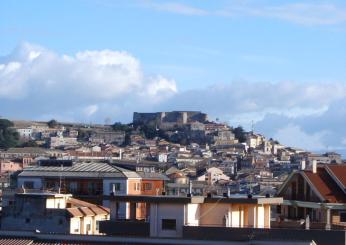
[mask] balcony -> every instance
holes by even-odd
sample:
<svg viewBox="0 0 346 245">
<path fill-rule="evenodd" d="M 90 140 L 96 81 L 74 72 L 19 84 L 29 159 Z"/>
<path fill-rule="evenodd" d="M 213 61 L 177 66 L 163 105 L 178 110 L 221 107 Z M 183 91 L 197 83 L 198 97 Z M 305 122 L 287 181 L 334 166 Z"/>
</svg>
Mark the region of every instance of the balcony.
<svg viewBox="0 0 346 245">
<path fill-rule="evenodd" d="M 108 235 L 115 236 L 132 236 L 145 237 L 149 237 L 150 233 L 150 226 L 149 222 L 137 220 L 122 220 L 112 221 L 109 220 L 105 221 L 101 221 L 100 224 L 100 233 L 104 233 Z"/>
</svg>

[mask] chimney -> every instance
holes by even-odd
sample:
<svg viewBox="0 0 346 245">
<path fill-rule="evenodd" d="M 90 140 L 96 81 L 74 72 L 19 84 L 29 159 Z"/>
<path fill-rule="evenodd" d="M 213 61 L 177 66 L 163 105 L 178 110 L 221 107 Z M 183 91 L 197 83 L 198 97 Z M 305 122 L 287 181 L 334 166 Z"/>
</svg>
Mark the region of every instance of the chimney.
<svg viewBox="0 0 346 245">
<path fill-rule="evenodd" d="M 192 181 L 189 181 L 189 194 L 192 195 Z"/>
<path fill-rule="evenodd" d="M 306 164 L 305 160 L 301 160 L 300 164 L 300 168 L 301 170 L 305 170 L 306 166 Z"/>
<path fill-rule="evenodd" d="M 314 174 L 317 173 L 317 162 L 318 161 L 314 160 L 312 162 L 312 171 Z"/>
<path fill-rule="evenodd" d="M 119 153 L 119 157 L 121 161 L 122 159 L 122 149 L 120 149 Z"/>
</svg>

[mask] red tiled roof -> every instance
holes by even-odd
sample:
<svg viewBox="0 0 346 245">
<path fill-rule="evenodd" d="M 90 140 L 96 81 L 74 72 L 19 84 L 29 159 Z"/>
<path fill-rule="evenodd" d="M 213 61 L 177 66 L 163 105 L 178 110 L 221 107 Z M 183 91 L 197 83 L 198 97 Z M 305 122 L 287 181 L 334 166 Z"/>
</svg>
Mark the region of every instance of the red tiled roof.
<svg viewBox="0 0 346 245">
<path fill-rule="evenodd" d="M 97 215 L 108 215 L 109 213 L 109 211 L 104 208 L 103 208 L 99 206 L 94 206 L 96 207 L 90 207 L 91 210 Z"/>
<path fill-rule="evenodd" d="M 317 173 L 314 174 L 312 171 L 304 171 L 304 173 L 308 179 L 309 179 L 313 186 L 314 186 L 327 202 L 332 203 L 346 203 L 346 196 L 344 192 L 343 192 L 332 178 L 328 173 L 324 167 L 318 167 L 317 169 Z"/>
<path fill-rule="evenodd" d="M 328 165 L 327 167 L 332 173 L 341 183 L 345 188 L 346 186 L 346 165 Z"/>
<path fill-rule="evenodd" d="M 85 215 L 78 209 L 80 208 L 68 208 L 66 209 L 71 216 L 72 217 L 82 217 Z"/>
<path fill-rule="evenodd" d="M 67 208 L 67 210 L 73 218 L 74 217 L 95 216 L 96 215 L 106 215 L 110 213 L 109 209 L 99 205 L 97 205 L 87 202 L 74 198 L 69 198 L 67 202 L 69 204 L 71 204 L 71 208 Z"/>
<path fill-rule="evenodd" d="M 71 204 L 72 207 L 92 207 L 97 206 L 97 205 L 84 201 L 74 198 L 69 198 L 67 201 L 68 204 Z"/>
<path fill-rule="evenodd" d="M 95 214 L 90 208 L 86 207 L 82 207 L 78 209 L 85 215 L 83 216 L 95 216 Z"/>
</svg>

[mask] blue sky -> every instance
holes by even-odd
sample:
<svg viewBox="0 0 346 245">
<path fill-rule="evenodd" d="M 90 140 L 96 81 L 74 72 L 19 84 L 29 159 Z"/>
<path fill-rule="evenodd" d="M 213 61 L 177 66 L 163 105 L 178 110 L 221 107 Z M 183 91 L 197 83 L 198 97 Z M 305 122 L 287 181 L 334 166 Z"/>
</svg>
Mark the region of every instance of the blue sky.
<svg viewBox="0 0 346 245">
<path fill-rule="evenodd" d="M 5 117 L 44 120 L 54 117 L 60 120 L 103 122 L 107 118 L 113 121 L 131 121 L 132 111 L 179 110 L 200 109 L 210 114 L 211 119 L 219 118 L 236 126 L 240 124 L 248 128 L 254 120 L 257 130 L 271 137 L 279 137 L 283 142 L 313 149 L 324 149 L 328 147 L 342 150 L 346 144 L 342 129 L 336 121 L 342 121 L 346 116 L 335 109 L 344 106 L 346 99 L 346 1 L 306 1 L 230 0 L 208 1 L 140 1 L 81 0 L 65 1 L 9 1 L 3 0 L 0 9 L 0 91 L 1 115 Z M 312 126 L 305 123 L 314 119 L 317 123 Z M 316 121 L 324 121 L 321 125 Z"/>
</svg>

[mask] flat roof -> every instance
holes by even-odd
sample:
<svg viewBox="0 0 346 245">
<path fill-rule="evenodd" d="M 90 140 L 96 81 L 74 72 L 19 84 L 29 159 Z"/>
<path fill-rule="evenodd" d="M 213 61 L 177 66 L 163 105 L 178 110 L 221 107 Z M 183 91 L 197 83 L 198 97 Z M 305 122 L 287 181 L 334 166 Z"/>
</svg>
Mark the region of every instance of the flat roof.
<svg viewBox="0 0 346 245">
<path fill-rule="evenodd" d="M 232 197 L 214 196 L 210 197 L 200 196 L 185 197 L 179 196 L 154 195 L 150 196 L 140 195 L 113 195 L 115 196 L 110 196 L 110 200 L 118 201 L 123 202 L 133 202 L 156 203 L 177 203 L 186 204 L 191 203 L 195 204 L 200 203 L 227 203 L 232 204 L 230 203 L 251 204 L 279 204 L 283 203 L 283 198 L 279 197 L 269 197 L 255 196 L 251 198 L 240 196 L 241 197 L 230 196 Z"/>
<path fill-rule="evenodd" d="M 43 192 L 28 192 L 24 193 L 16 193 L 15 195 L 23 196 L 40 197 L 72 197 L 72 194 L 63 194 L 59 193 Z"/>
</svg>

